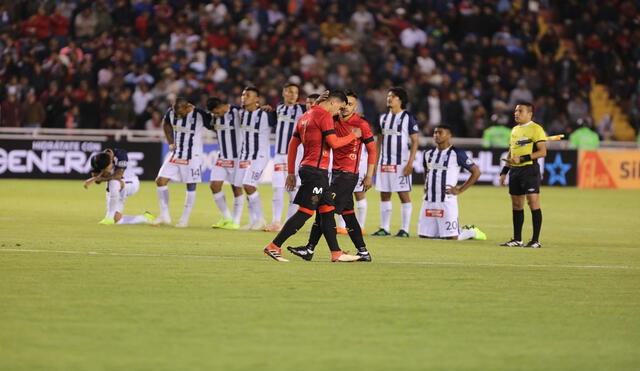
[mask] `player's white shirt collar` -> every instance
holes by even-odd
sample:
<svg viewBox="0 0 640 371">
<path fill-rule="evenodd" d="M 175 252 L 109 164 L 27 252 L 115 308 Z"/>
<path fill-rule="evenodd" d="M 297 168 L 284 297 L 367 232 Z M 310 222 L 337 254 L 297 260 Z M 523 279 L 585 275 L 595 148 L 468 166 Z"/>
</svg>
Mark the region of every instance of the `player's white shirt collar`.
<svg viewBox="0 0 640 371">
<path fill-rule="evenodd" d="M 523 127 L 528 126 L 528 125 L 533 123 L 533 122 L 531 119 L 530 121 L 524 124 L 519 124 L 520 127 Z"/>
<path fill-rule="evenodd" d="M 441 151 L 437 145 L 435 146 L 437 147 L 435 147 L 437 151 L 442 152 L 444 152 L 451 148 L 454 145 L 450 144 L 451 145 L 442 150 Z"/>
</svg>

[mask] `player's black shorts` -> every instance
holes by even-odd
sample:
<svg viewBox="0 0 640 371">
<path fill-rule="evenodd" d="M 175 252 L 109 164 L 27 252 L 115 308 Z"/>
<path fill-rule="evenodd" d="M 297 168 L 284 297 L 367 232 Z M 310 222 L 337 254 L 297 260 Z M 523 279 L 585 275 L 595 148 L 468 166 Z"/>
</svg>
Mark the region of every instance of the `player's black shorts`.
<svg viewBox="0 0 640 371">
<path fill-rule="evenodd" d="M 520 167 L 512 167 L 509 171 L 509 191 L 510 195 L 517 195 L 534 194 L 540 192 L 541 178 L 540 170 L 538 163 L 533 164 Z"/>
<path fill-rule="evenodd" d="M 334 170 L 332 173 L 332 180 L 329 189 L 329 194 L 333 199 L 335 207 L 335 212 L 339 214 L 347 210 L 354 210 L 353 192 L 357 184 L 359 178 L 358 174 L 339 170 Z"/>
<path fill-rule="evenodd" d="M 294 200 L 294 203 L 300 206 L 311 210 L 315 210 L 321 205 L 334 205 L 333 200 L 330 196 L 328 177 L 328 171 L 311 166 L 305 165 L 301 165 L 298 173 L 301 180 L 301 185 Z"/>
</svg>

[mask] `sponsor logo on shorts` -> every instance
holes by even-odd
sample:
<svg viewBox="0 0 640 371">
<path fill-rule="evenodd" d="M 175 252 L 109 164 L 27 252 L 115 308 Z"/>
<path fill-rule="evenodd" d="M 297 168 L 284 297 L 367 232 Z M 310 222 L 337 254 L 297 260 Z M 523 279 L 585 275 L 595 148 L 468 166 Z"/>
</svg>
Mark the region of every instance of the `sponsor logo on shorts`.
<svg viewBox="0 0 640 371">
<path fill-rule="evenodd" d="M 535 188 L 530 188 L 526 191 L 530 192 L 534 192 L 535 190 Z"/>
<path fill-rule="evenodd" d="M 233 168 L 234 166 L 234 160 L 220 159 L 218 159 L 215 165 L 215 166 L 219 167 L 228 168 Z"/>
<path fill-rule="evenodd" d="M 428 217 L 443 218 L 444 216 L 444 210 L 440 209 L 426 209 L 425 212 L 425 216 Z"/>
<path fill-rule="evenodd" d="M 239 167 L 240 169 L 244 169 L 250 167 L 251 164 L 251 160 L 241 160 L 239 163 Z"/>
<path fill-rule="evenodd" d="M 397 165 L 392 165 L 386 164 L 388 165 L 381 165 L 381 172 L 384 173 L 396 173 Z"/>
<path fill-rule="evenodd" d="M 314 187 L 313 192 L 315 194 L 322 194 L 323 192 L 323 188 L 321 187 Z"/>
<path fill-rule="evenodd" d="M 287 163 L 275 163 L 274 166 L 274 171 L 286 171 L 288 170 L 288 166 Z"/>
<path fill-rule="evenodd" d="M 185 159 L 182 159 L 174 158 L 169 161 L 172 163 L 182 165 L 187 165 L 189 164 L 189 160 Z"/>
</svg>

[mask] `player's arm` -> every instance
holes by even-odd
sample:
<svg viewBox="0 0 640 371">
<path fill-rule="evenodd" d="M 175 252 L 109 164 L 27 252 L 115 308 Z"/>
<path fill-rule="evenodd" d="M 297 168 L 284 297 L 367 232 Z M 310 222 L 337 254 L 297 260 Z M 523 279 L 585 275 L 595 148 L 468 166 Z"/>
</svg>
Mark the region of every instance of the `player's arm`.
<svg viewBox="0 0 640 371">
<path fill-rule="evenodd" d="M 404 169 L 403 174 L 404 176 L 408 176 L 412 174 L 413 170 L 413 162 L 414 162 L 418 147 L 419 142 L 417 133 L 410 135 L 411 146 L 409 159 L 407 164 Z"/>
<path fill-rule="evenodd" d="M 288 145 L 287 162 L 287 169 L 288 173 L 285 182 L 285 188 L 289 191 L 293 191 L 296 187 L 295 164 L 296 159 L 297 155 L 297 149 L 301 142 L 299 135 L 297 131 L 295 131 Z"/>
<path fill-rule="evenodd" d="M 336 149 L 342 147 L 350 143 L 355 139 L 362 137 L 362 132 L 360 128 L 352 128 L 350 133 L 347 135 L 339 138 L 336 134 L 333 119 L 329 114 L 328 114 L 321 118 L 320 127 L 325 140 L 331 149 Z"/>
<path fill-rule="evenodd" d="M 364 191 L 366 191 L 372 187 L 372 178 L 375 171 L 375 164 L 377 163 L 376 150 L 376 145 L 373 139 L 373 135 L 366 140 L 365 146 L 368 155 L 367 160 L 367 170 L 364 178 L 362 183 Z"/>
<path fill-rule="evenodd" d="M 510 170 L 511 162 L 511 153 L 509 148 L 505 162 L 505 164 L 502 169 L 500 173 L 499 182 L 500 186 L 505 186 L 506 176 Z"/>
<path fill-rule="evenodd" d="M 471 173 L 471 175 L 463 185 L 459 187 L 450 185 L 446 186 L 446 192 L 450 194 L 457 195 L 465 191 L 474 184 L 475 184 L 479 177 L 480 177 L 481 173 L 478 166 L 474 164 L 469 170 Z"/>
</svg>

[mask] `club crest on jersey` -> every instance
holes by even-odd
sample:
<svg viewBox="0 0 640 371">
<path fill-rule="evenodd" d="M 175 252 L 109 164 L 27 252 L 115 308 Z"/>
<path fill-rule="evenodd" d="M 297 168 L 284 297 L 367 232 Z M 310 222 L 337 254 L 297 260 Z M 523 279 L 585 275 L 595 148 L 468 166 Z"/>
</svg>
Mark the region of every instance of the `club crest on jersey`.
<svg viewBox="0 0 640 371">
<path fill-rule="evenodd" d="M 353 154 L 349 154 L 349 159 L 352 160 L 356 160 L 357 156 L 358 155 L 351 153 Z"/>
</svg>

